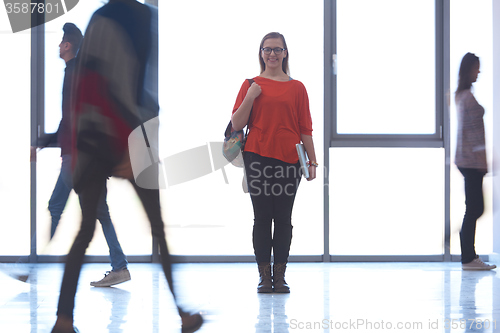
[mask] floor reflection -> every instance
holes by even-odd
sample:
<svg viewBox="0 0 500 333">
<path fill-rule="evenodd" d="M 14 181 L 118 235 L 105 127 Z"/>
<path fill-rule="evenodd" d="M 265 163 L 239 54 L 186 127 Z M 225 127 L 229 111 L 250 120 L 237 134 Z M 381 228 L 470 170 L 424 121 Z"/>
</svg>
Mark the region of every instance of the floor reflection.
<svg viewBox="0 0 500 333">
<path fill-rule="evenodd" d="M 109 332 L 113 332 L 120 333 L 125 332 L 123 327 L 126 323 L 126 318 L 128 311 L 129 303 L 131 298 L 131 294 L 129 291 L 114 287 L 108 287 L 106 288 L 94 288 L 90 289 L 92 293 L 97 294 L 103 298 L 108 302 L 111 308 L 111 313 L 109 319 L 109 323 L 107 326 Z"/>
<path fill-rule="evenodd" d="M 460 263 L 290 263 L 287 272 L 287 281 L 291 288 L 291 294 L 256 294 L 258 275 L 254 263 L 177 264 L 174 275 L 180 301 L 191 309 L 204 311 L 206 323 L 199 332 L 277 333 L 312 332 L 372 332 L 365 326 L 354 330 L 346 325 L 357 320 L 371 321 L 375 327 L 384 321 L 384 325 L 416 323 L 423 326 L 418 331 L 434 333 L 500 332 L 500 280 L 495 271 L 481 272 L 466 272 L 461 270 Z M 129 264 L 132 280 L 111 288 L 93 288 L 88 284 L 110 268 L 105 264 L 85 264 L 79 281 L 75 310 L 75 324 L 81 332 L 104 333 L 133 333 L 180 332 L 180 322 L 175 305 L 158 264 Z M 59 291 L 64 264 L 39 264 L 32 266 L 28 283 L 21 282 L 0 272 L 0 333 L 45 333 L 50 331 L 55 321 Z M 398 329 L 394 326 L 390 329 L 377 329 L 377 332 L 414 332 L 415 326 Z M 237 275 L 238 279 L 226 278 Z"/>
<path fill-rule="evenodd" d="M 455 321 L 450 321 L 450 329 L 457 327 L 465 332 L 495 332 L 500 329 L 496 327 L 496 322 L 489 314 L 493 302 L 492 297 L 493 297 L 492 288 L 493 279 L 496 275 L 496 271 L 461 271 L 460 297 L 459 299 L 460 313 L 461 317 Z"/>
<path fill-rule="evenodd" d="M 258 294 L 257 296 L 259 300 L 259 311 L 255 328 L 255 333 L 289 333 L 289 324 L 286 309 L 286 304 L 291 294 L 283 294 L 273 293 L 271 294 Z"/>
</svg>

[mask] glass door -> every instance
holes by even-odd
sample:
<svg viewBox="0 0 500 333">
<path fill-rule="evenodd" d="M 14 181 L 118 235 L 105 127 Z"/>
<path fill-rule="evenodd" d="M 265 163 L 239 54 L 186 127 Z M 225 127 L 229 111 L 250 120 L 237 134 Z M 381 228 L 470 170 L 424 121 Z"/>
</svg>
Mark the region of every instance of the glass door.
<svg viewBox="0 0 500 333">
<path fill-rule="evenodd" d="M 0 82 L 2 118 L 3 128 L 0 134 L 0 139 L 2 143 L 2 162 L 0 166 L 0 200 L 3 204 L 0 217 L 0 256 L 28 256 L 30 251 L 30 166 L 28 149 L 30 144 L 30 111 L 31 81 L 30 58 L 32 33 L 30 29 L 16 33 L 12 33 L 6 10 L 0 10 L 0 44 L 5 46 L 4 51 L 0 53 L 0 71 L 2 75 Z"/>
<path fill-rule="evenodd" d="M 77 195 L 72 190 L 53 239 L 49 243 L 50 237 L 51 218 L 48 209 L 48 203 L 60 172 L 61 160 L 59 148 L 50 147 L 41 150 L 38 154 L 37 171 L 37 243 L 39 255 L 54 255 L 59 256 L 67 254 L 79 229 L 81 221 L 81 211 Z M 57 131 L 61 117 L 62 88 L 65 66 L 65 62 L 59 56 L 59 47 L 63 34 L 62 28 L 66 22 L 74 23 L 84 34 L 92 14 L 106 3 L 101 0 L 80 1 L 76 7 L 67 13 L 45 24 L 45 100 L 44 127 L 42 132 L 51 133 Z M 124 252 L 129 258 L 135 256 L 151 256 L 152 246 L 152 239 L 149 223 L 137 195 L 129 182 L 121 179 L 112 178 L 107 182 L 108 192 L 107 200 L 111 217 L 119 240 Z M 87 251 L 87 255 L 97 255 L 108 256 L 109 250 L 102 229 L 98 222 L 95 235 Z"/>
</svg>

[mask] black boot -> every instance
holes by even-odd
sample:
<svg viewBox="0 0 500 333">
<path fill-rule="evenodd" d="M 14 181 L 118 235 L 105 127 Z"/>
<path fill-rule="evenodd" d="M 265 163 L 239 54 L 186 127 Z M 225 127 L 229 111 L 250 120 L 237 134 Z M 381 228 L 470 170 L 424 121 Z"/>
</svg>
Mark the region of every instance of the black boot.
<svg viewBox="0 0 500 333">
<path fill-rule="evenodd" d="M 273 282 L 274 292 L 279 293 L 290 293 L 290 289 L 288 285 L 285 280 L 285 277 L 286 263 L 274 263 L 273 266 Z"/>
<path fill-rule="evenodd" d="M 259 284 L 257 290 L 258 293 L 272 293 L 273 291 L 272 281 L 271 274 L 271 267 L 270 263 L 260 263 L 262 264 L 258 264 L 258 267 L 260 279 Z"/>
<path fill-rule="evenodd" d="M 192 333 L 196 331 L 202 326 L 203 322 L 203 317 L 198 313 L 191 314 L 187 313 L 182 313 L 181 316 L 182 324 L 181 328 L 182 326 L 181 332 L 184 333 Z"/>
</svg>

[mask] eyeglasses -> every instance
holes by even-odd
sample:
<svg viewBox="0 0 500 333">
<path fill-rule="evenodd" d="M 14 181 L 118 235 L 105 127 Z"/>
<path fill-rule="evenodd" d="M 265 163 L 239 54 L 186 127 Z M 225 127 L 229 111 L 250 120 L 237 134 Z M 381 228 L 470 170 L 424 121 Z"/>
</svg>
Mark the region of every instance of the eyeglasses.
<svg viewBox="0 0 500 333">
<path fill-rule="evenodd" d="M 266 55 L 270 55 L 273 50 L 276 56 L 282 53 L 285 49 L 281 48 L 273 48 L 275 49 L 269 48 L 261 48 L 261 49 Z"/>
</svg>

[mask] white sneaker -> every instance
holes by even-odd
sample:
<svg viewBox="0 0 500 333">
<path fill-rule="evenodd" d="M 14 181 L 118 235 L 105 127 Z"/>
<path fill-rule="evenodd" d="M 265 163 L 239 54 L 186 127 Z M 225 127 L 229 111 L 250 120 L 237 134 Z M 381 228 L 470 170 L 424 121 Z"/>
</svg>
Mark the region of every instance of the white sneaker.
<svg viewBox="0 0 500 333">
<path fill-rule="evenodd" d="M 127 268 L 125 268 L 119 271 L 110 271 L 106 272 L 105 277 L 102 279 L 98 281 L 94 281 L 90 283 L 91 286 L 98 287 L 107 287 L 121 283 L 131 280 L 131 277 L 129 272 Z"/>
<path fill-rule="evenodd" d="M 495 269 L 496 267 L 496 265 L 490 265 L 485 263 L 478 257 L 477 256 L 474 260 L 468 263 L 464 264 L 462 264 L 462 269 L 465 270 L 488 270 Z"/>
</svg>

